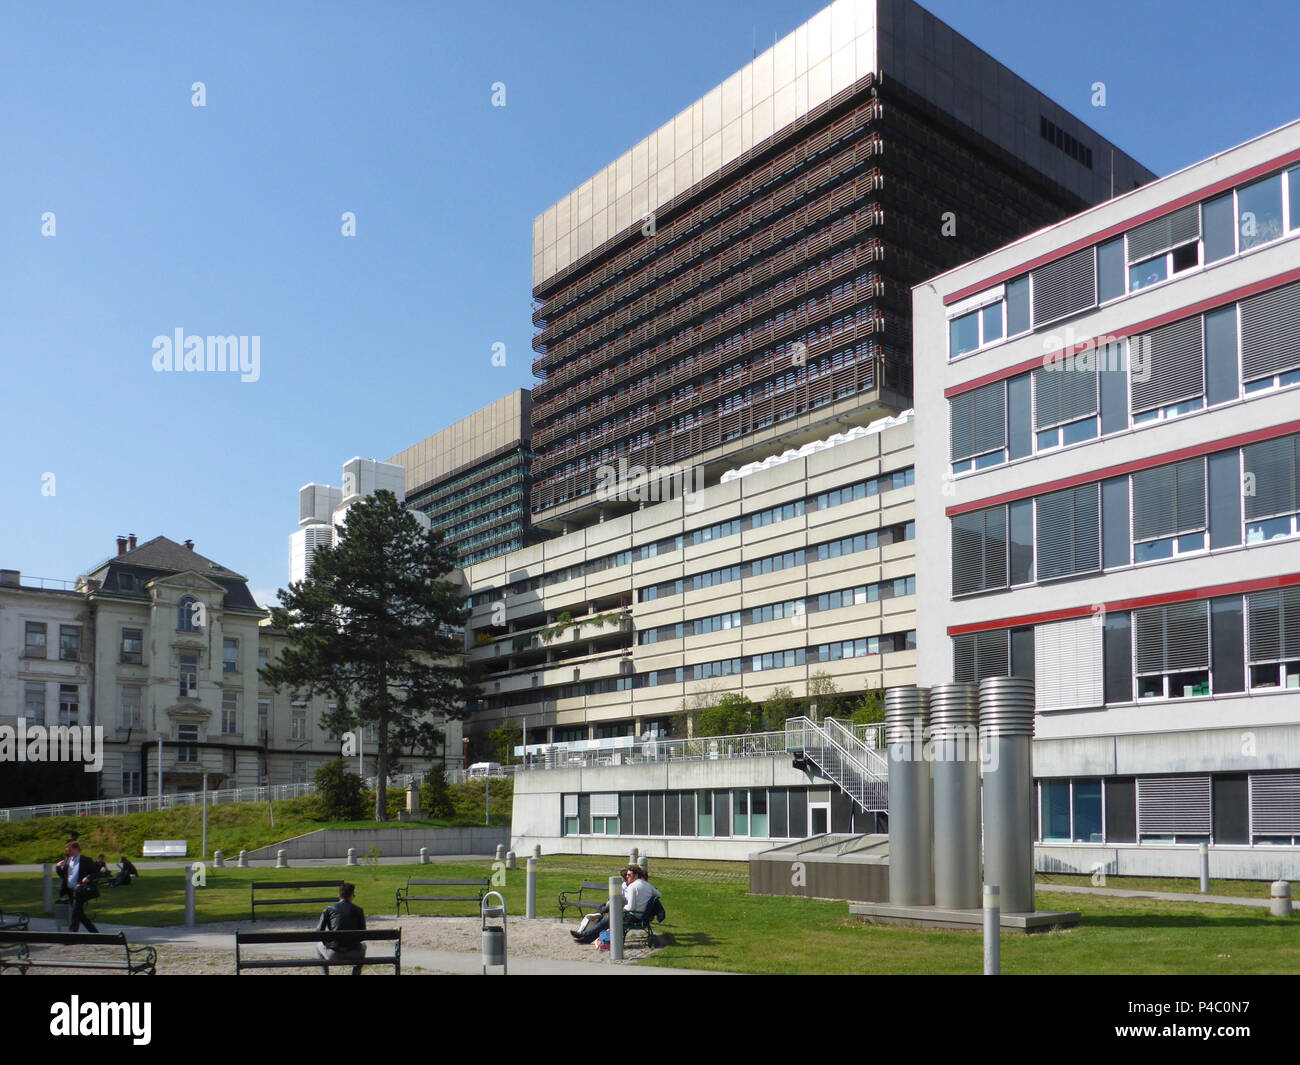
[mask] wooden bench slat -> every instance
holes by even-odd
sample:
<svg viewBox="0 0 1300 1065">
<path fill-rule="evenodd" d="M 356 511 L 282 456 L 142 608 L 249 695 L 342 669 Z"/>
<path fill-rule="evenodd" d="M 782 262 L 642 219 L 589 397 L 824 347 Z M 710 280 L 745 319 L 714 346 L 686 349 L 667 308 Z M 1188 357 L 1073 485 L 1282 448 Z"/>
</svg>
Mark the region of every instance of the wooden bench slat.
<svg viewBox="0 0 1300 1065">
<path fill-rule="evenodd" d="M 308 888 L 321 888 L 328 887 L 337 888 L 345 881 L 340 880 L 336 881 L 288 881 L 252 882 L 252 888 L 256 890 Z"/>
<path fill-rule="evenodd" d="M 400 960 L 399 956 L 373 957 L 368 956 L 361 961 L 347 961 L 335 960 L 327 961 L 319 955 L 311 959 L 241 959 L 240 968 L 280 968 L 330 966 L 334 967 L 345 966 L 354 966 L 358 964 L 398 964 Z"/>
<path fill-rule="evenodd" d="M 401 936 L 401 929 L 357 929 L 350 930 L 267 932 L 256 932 L 237 930 L 236 935 L 237 943 L 241 945 L 247 943 L 291 943 L 319 941 L 324 937 L 347 940 L 399 940 Z"/>
</svg>

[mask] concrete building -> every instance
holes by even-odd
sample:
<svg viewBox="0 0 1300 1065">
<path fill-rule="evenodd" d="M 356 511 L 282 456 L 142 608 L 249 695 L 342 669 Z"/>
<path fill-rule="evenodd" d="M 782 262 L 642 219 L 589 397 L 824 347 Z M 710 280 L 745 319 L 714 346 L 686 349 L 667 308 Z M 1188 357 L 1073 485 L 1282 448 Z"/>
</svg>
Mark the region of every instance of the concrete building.
<svg viewBox="0 0 1300 1065">
<path fill-rule="evenodd" d="M 916 441 L 917 513 L 919 684 L 928 685 L 1010 674 L 1036 678 L 1037 732 L 1033 755 L 1039 802 L 1039 868 L 1136 874 L 1192 874 L 1199 843 L 1209 843 L 1214 876 L 1294 876 L 1300 842 L 1300 236 L 1300 128 L 1297 121 L 934 278 L 914 290 L 917 420 L 932 429 Z"/>
<path fill-rule="evenodd" d="M 530 450 L 531 393 L 521 388 L 390 458 L 389 463 L 405 470 L 404 489 L 407 508 L 424 516 L 432 526 L 441 530 L 445 541 L 458 549 L 462 565 L 470 565 L 530 545 L 539 538 L 531 529 L 529 509 L 530 464 L 535 457 Z"/>
</svg>

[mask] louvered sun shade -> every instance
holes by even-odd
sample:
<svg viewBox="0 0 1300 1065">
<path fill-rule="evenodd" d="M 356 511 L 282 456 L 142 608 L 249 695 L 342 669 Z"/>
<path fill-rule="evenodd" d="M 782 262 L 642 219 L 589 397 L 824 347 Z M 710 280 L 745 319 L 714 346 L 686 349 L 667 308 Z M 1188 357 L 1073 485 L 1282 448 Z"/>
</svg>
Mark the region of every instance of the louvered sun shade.
<svg viewBox="0 0 1300 1065">
<path fill-rule="evenodd" d="M 1136 671 L 1140 676 L 1208 670 L 1210 665 L 1209 600 L 1199 600 L 1137 610 L 1133 614 L 1135 631 Z"/>
<path fill-rule="evenodd" d="M 954 683 L 975 683 L 987 677 L 1010 676 L 1009 630 L 1001 629 L 953 637 Z"/>
<path fill-rule="evenodd" d="M 1205 459 L 1199 458 L 1184 462 L 1142 471 L 1132 475 L 1133 538 L 1135 542 L 1176 536 L 1181 534 L 1206 530 L 1206 496 Z"/>
<path fill-rule="evenodd" d="M 1039 624 L 1034 627 L 1034 662 L 1050 663 L 1050 668 L 1039 671 L 1036 692 L 1036 708 L 1040 710 L 1100 706 L 1104 703 L 1103 684 L 1103 627 L 1094 615 L 1082 618 Z"/>
<path fill-rule="evenodd" d="M 1248 381 L 1300 367 L 1300 283 L 1295 283 L 1243 300 L 1240 305 L 1242 377 Z"/>
<path fill-rule="evenodd" d="M 952 397 L 950 404 L 951 427 L 950 432 L 951 460 L 956 462 L 992 451 L 1000 450 L 1006 446 L 1005 386 L 1003 382 L 996 382 Z"/>
<path fill-rule="evenodd" d="M 1139 828 L 1142 835 L 1209 835 L 1212 822 L 1211 785 L 1209 775 L 1153 778 L 1137 778 Z"/>
<path fill-rule="evenodd" d="M 1300 434 L 1261 442 L 1242 449 L 1245 476 L 1243 485 L 1246 522 L 1251 522 L 1293 513 L 1300 511 Z"/>
<path fill-rule="evenodd" d="M 1127 233 L 1128 260 L 1130 264 L 1141 262 L 1154 256 L 1198 239 L 1200 235 L 1200 204 L 1194 204 L 1144 224 Z"/>
<path fill-rule="evenodd" d="M 1132 342 L 1141 346 L 1139 351 L 1130 350 L 1129 357 L 1132 386 L 1132 409 L 1135 414 L 1202 396 L 1204 392 L 1204 364 L 1202 323 L 1199 315 L 1157 328 Z"/>
<path fill-rule="evenodd" d="M 1271 773 L 1267 774 L 1252 774 L 1250 782 L 1252 831 L 1256 835 L 1292 836 L 1300 833 L 1300 773 Z"/>
<path fill-rule="evenodd" d="M 1031 271 L 1033 298 L 1033 323 L 1035 328 L 1096 305 L 1096 284 L 1093 248 L 1089 247 Z"/>
<path fill-rule="evenodd" d="M 619 813 L 619 793 L 595 793 L 590 796 L 591 804 L 591 815 L 603 817 L 617 817 Z"/>
<path fill-rule="evenodd" d="M 1097 373 L 1095 367 L 1083 369 L 1062 361 L 1033 371 L 1035 411 L 1035 428 L 1039 430 L 1098 414 Z"/>
<path fill-rule="evenodd" d="M 1008 579 L 1007 564 L 1006 507 L 999 506 L 989 509 L 956 516 L 952 520 L 953 595 L 961 595 L 997 588 L 1006 588 Z"/>
<path fill-rule="evenodd" d="M 1036 518 L 1037 575 L 1039 580 L 1098 570 L 1100 566 L 1100 525 L 1099 484 L 1092 484 L 1039 497 L 1035 502 Z"/>
<path fill-rule="evenodd" d="M 1300 587 L 1290 587 L 1254 594 L 1248 597 L 1249 655 L 1251 664 L 1276 662 L 1300 659 Z"/>
</svg>

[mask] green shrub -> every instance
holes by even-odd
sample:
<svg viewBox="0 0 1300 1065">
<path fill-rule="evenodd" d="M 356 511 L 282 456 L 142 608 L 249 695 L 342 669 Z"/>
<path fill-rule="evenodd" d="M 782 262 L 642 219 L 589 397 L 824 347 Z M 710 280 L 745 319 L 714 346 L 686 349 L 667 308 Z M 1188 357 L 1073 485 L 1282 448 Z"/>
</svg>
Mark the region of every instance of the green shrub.
<svg viewBox="0 0 1300 1065">
<path fill-rule="evenodd" d="M 425 773 L 421 786 L 421 806 L 428 816 L 435 818 L 449 818 L 455 816 L 456 812 L 443 767 L 437 766 Z"/>
<path fill-rule="evenodd" d="M 362 778 L 356 774 L 348 772 L 343 759 L 337 759 L 324 765 L 316 771 L 314 778 L 317 790 L 316 794 L 320 816 L 329 821 L 358 821 L 364 818 L 366 810 Z"/>
</svg>

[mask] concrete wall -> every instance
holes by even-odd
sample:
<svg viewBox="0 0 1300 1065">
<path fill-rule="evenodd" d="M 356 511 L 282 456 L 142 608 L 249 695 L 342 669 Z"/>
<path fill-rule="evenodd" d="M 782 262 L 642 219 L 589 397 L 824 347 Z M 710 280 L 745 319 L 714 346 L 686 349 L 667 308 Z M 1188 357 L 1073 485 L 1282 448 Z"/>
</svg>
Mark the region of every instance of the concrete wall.
<svg viewBox="0 0 1300 1065">
<path fill-rule="evenodd" d="M 1035 845 L 1035 870 L 1039 872 L 1093 875 L 1100 869 L 1108 876 L 1132 876 L 1197 878 L 1200 873 L 1199 849 L 1194 846 L 1102 846 L 1039 844 Z M 1295 848 L 1213 846 L 1209 854 L 1210 875 L 1214 878 L 1258 880 L 1268 882 L 1278 879 L 1295 879 L 1300 872 Z M 1267 884 L 1262 884 L 1259 897 L 1268 897 Z"/>
<path fill-rule="evenodd" d="M 345 858 L 349 847 L 355 848 L 358 858 L 368 857 L 371 847 L 378 847 L 383 857 L 418 857 L 421 848 L 426 847 L 431 855 L 451 855 L 494 854 L 497 844 L 509 844 L 509 831 L 504 828 L 484 826 L 431 829 L 322 829 L 249 852 L 248 857 L 255 859 L 274 859 L 279 849 L 285 849 L 288 860 L 320 858 Z"/>
</svg>

